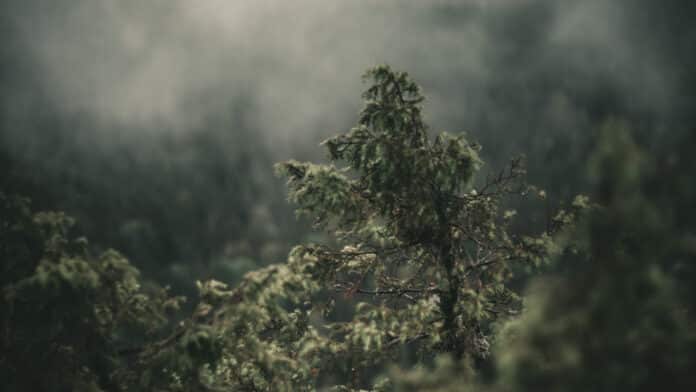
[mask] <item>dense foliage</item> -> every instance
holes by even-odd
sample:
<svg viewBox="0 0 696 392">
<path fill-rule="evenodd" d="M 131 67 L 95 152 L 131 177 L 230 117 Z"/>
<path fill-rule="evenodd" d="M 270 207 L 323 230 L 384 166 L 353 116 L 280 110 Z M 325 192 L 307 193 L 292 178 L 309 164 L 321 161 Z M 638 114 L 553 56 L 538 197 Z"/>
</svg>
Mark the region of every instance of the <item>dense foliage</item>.
<svg viewBox="0 0 696 392">
<path fill-rule="evenodd" d="M 278 165 L 279 171 L 289 177 L 290 199 L 299 205 L 299 212 L 313 217 L 315 224 L 335 234 L 336 245 L 311 245 L 300 247 L 302 254 L 315 260 L 314 278 L 327 289 L 339 292 L 358 303 L 353 321 L 332 324 L 330 355 L 340 362 L 349 354 L 354 384 L 360 384 L 360 370 L 382 363 L 405 345 L 416 345 L 428 355 L 439 352 L 450 353 L 456 358 L 484 358 L 488 355 L 490 326 L 498 320 L 519 311 L 519 297 L 509 286 L 514 263 L 537 266 L 557 249 L 550 236 L 566 223 L 559 219 L 537 237 L 512 234 L 507 228 L 516 211 L 503 211 L 501 199 L 511 195 L 527 195 L 531 190 L 520 182 L 523 171 L 519 160 L 513 160 L 508 168 L 489 178 L 477 189 L 471 182 L 482 163 L 477 152 L 478 146 L 469 142 L 461 135 L 440 134 L 430 141 L 420 105 L 424 99 L 417 85 L 405 74 L 382 65 L 365 74 L 371 84 L 364 94 L 366 104 L 354 129 L 324 142 L 332 162 L 346 162 L 346 168 L 291 161 Z"/>
<path fill-rule="evenodd" d="M 148 289 L 141 287 L 137 270 L 115 251 L 108 251 L 97 257 L 90 256 L 85 238 L 73 238 L 69 232 L 74 221 L 61 213 L 31 213 L 26 199 L 0 194 L 0 206 L 2 213 L 0 232 L 0 260 L 2 260 L 0 318 L 2 325 L 2 340 L 0 354 L 3 384 L 9 390 L 97 390 L 101 388 L 120 391 L 122 385 L 129 385 L 132 378 L 142 377 L 144 369 L 154 364 L 148 361 L 132 361 L 121 356 L 121 350 L 143 339 L 156 336 L 167 324 L 166 310 L 178 308 L 181 299 L 169 297 L 163 289 Z"/>
<path fill-rule="evenodd" d="M 675 390 L 692 390 L 696 385 L 689 373 L 696 363 L 694 245 L 694 185 L 691 176 L 693 135 L 675 136 L 672 156 L 654 158 L 635 143 L 627 126 L 616 119 L 605 124 L 589 167 L 596 202 L 580 195 L 563 210 L 551 214 L 537 234 L 520 229 L 508 198 L 546 198 L 546 192 L 524 184 L 522 162 L 515 158 L 504 170 L 476 179 L 482 167 L 478 146 L 459 135 L 442 134 L 432 137 L 423 119 L 421 91 L 408 75 L 380 65 L 366 73 L 365 106 L 354 129 L 325 141 L 331 163 L 317 164 L 289 161 L 277 165 L 278 172 L 287 177 L 291 201 L 332 238 L 326 241 L 294 247 L 287 261 L 249 272 L 233 287 L 218 280 L 196 281 L 200 299 L 189 316 L 178 309 L 184 298 L 170 296 L 166 290 L 142 281 L 137 270 L 114 250 L 94 256 L 86 240 L 71 234 L 72 220 L 61 213 L 33 212 L 27 199 L 0 193 L 0 328 L 0 375 L 7 390 L 66 391 L 70 390 L 253 391 L 369 390 L 378 391 L 520 391 L 653 390 L 670 385 Z M 517 276 L 552 263 L 551 273 L 534 280 L 522 297 Z"/>
<path fill-rule="evenodd" d="M 694 238 L 695 219 L 693 199 L 696 188 L 689 174 L 694 160 L 687 147 L 694 144 L 693 134 L 679 135 L 682 145 L 673 147 L 671 157 L 657 157 L 649 155 L 634 142 L 625 124 L 612 119 L 604 126 L 590 165 L 590 177 L 596 187 L 599 204 L 569 236 L 583 246 L 576 255 L 567 254 L 556 262 L 567 266 L 569 272 L 540 278 L 531 284 L 522 316 L 506 323 L 499 331 L 494 349 L 496 377 L 476 377 L 460 365 L 444 359 L 431 372 L 415 371 L 397 374 L 397 390 L 458 391 L 588 391 L 652 391 L 664 388 L 677 391 L 695 390 L 696 382 L 692 374 L 696 361 L 694 274 Z"/>
<path fill-rule="evenodd" d="M 521 182 L 523 171 L 519 160 L 513 160 L 509 168 L 489 177 L 477 191 L 471 180 L 481 164 L 476 147 L 461 136 L 441 135 L 431 141 L 422 118 L 420 89 L 403 73 L 397 73 L 386 67 L 377 67 L 365 76 L 371 83 L 364 95 L 366 103 L 357 127 L 325 142 L 333 162 L 347 162 L 347 168 L 290 161 L 278 165 L 279 172 L 289 177 L 290 199 L 299 205 L 299 213 L 310 215 L 317 226 L 336 236 L 330 244 L 313 244 L 295 247 L 287 265 L 275 266 L 249 274 L 238 290 L 218 292 L 219 298 L 245 298 L 213 304 L 218 335 L 228 348 L 213 380 L 216 387 L 249 390 L 301 390 L 332 386 L 339 389 L 367 388 L 388 389 L 388 379 L 372 385 L 379 370 L 399 357 L 406 366 L 433 360 L 438 353 L 449 353 L 457 360 L 484 361 L 488 355 L 493 324 L 520 311 L 520 297 L 508 286 L 514 264 L 537 266 L 559 249 L 551 239 L 552 234 L 574 219 L 575 211 L 584 207 L 585 199 L 579 198 L 571 211 L 560 213 L 550 223 L 547 231 L 536 237 L 512 234 L 507 229 L 515 211 L 503 211 L 500 204 L 505 196 L 530 194 L 530 189 Z"/>
</svg>

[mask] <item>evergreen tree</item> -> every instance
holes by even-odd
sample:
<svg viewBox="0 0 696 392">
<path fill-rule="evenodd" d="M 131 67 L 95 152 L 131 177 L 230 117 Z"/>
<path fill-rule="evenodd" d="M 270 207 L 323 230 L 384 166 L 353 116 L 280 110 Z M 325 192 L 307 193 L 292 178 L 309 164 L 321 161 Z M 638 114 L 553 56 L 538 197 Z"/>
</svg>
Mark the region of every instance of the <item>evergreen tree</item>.
<svg viewBox="0 0 696 392">
<path fill-rule="evenodd" d="M 586 245 L 585 258 L 564 261 L 578 263 L 576 274 L 548 281 L 530 296 L 527 314 L 503 331 L 499 359 L 503 390 L 528 391 L 543 389 L 550 391 L 652 391 L 667 387 L 676 391 L 695 390 L 696 382 L 692 374 L 696 361 L 696 343 L 693 290 L 694 274 L 694 217 L 685 196 L 694 192 L 692 181 L 685 181 L 686 162 L 694 159 L 674 152 L 671 165 L 658 170 L 665 163 L 647 154 L 634 143 L 625 124 L 613 121 L 605 125 L 595 154 L 590 164 L 600 206 L 577 231 L 575 236 Z M 679 221 L 692 223 L 678 226 Z"/>
<path fill-rule="evenodd" d="M 502 203 L 507 196 L 529 194 L 530 188 L 522 183 L 523 170 L 519 159 L 513 160 L 507 168 L 475 187 L 472 180 L 482 164 L 478 154 L 479 147 L 462 136 L 443 133 L 431 140 L 420 106 L 424 99 L 419 88 L 405 73 L 392 71 L 387 65 L 367 71 L 366 78 L 371 83 L 363 96 L 366 102 L 355 129 L 325 141 L 332 164 L 325 165 L 288 161 L 278 165 L 278 171 L 288 177 L 290 200 L 298 204 L 298 212 L 313 217 L 315 225 L 335 235 L 335 243 L 306 245 L 295 249 L 295 256 L 310 262 L 312 277 L 319 287 L 342 294 L 343 299 L 366 299 L 356 305 L 353 320 L 328 324 L 330 332 L 318 334 L 316 342 L 304 348 L 319 372 L 341 372 L 354 389 L 368 383 L 371 367 L 382 365 L 405 346 L 420 348 L 424 360 L 438 353 L 449 353 L 457 360 L 482 360 L 488 355 L 491 326 L 497 321 L 514 314 L 519 310 L 520 299 L 509 284 L 515 264 L 538 266 L 552 253 L 558 251 L 550 236 L 572 218 L 570 214 L 562 215 L 538 236 L 513 235 L 508 225 L 515 212 L 502 210 Z"/>
<path fill-rule="evenodd" d="M 84 240 L 69 235 L 71 220 L 61 213 L 32 213 L 23 199 L 1 196 L 3 218 L 0 234 L 2 265 L 0 315 L 3 334 L 0 362 L 8 390 L 61 391 L 65 390 L 270 391 L 307 391 L 328 387 L 338 390 L 462 390 L 462 375 L 473 389 L 475 370 L 486 363 L 495 328 L 519 313 L 523 302 L 512 286 L 513 272 L 538 266 L 563 249 L 551 239 L 587 206 L 587 200 L 579 196 L 568 211 L 560 211 L 539 235 L 514 234 L 510 227 L 516 212 L 502 208 L 508 197 L 546 194 L 524 184 L 521 160 L 513 159 L 507 168 L 476 183 L 474 177 L 480 168 L 479 147 L 459 135 L 441 134 L 432 139 L 422 117 L 420 88 L 405 74 L 381 65 L 366 73 L 370 85 L 364 94 L 366 103 L 355 129 L 325 141 L 332 164 L 323 165 L 291 161 L 279 164 L 277 170 L 288 177 L 291 200 L 298 204 L 298 213 L 312 216 L 316 225 L 334 236 L 328 243 L 298 246 L 291 252 L 288 262 L 249 272 L 235 289 L 215 280 L 197 283 L 201 299 L 190 317 L 170 318 L 166 309 L 177 308 L 182 299 L 169 297 L 165 290 L 142 286 L 136 269 L 114 250 L 93 258 Z M 520 382 L 515 371 L 523 358 L 511 351 L 512 359 L 499 356 L 510 385 Z M 405 369 L 390 379 L 374 377 L 399 357 Z M 435 374 L 424 373 L 423 366 L 437 365 Z"/>
</svg>

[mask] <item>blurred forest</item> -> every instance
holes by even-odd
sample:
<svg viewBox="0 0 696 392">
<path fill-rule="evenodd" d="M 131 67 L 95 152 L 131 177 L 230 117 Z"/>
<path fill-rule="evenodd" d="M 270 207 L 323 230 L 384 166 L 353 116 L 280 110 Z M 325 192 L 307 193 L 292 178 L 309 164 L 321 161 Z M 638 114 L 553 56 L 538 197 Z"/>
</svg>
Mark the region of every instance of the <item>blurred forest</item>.
<svg viewBox="0 0 696 392">
<path fill-rule="evenodd" d="M 299 159 L 317 159 L 316 141 L 346 129 L 358 107 L 355 77 L 371 64 L 387 62 L 408 70 L 424 87 L 432 103 L 426 115 L 436 129 L 463 131 L 487 148 L 481 153 L 490 168 L 499 167 L 508 157 L 521 154 L 527 158 L 530 182 L 548 191 L 552 204 L 588 188 L 582 174 L 600 123 L 612 116 L 628 122 L 644 147 L 668 154 L 670 141 L 693 124 L 695 31 L 689 17 L 695 13 L 690 2 L 625 1 L 611 2 L 530 1 L 454 2 L 340 2 L 329 5 L 311 1 L 299 6 L 207 1 L 195 8 L 185 2 L 73 2 L 69 5 L 43 1 L 8 1 L 3 3 L 2 34 L 0 154 L 3 190 L 31 197 L 36 208 L 62 210 L 76 217 L 79 227 L 97 248 L 118 248 L 150 277 L 176 286 L 189 284 L 191 276 L 223 275 L 229 280 L 252 267 L 283 259 L 291 245 L 310 235 L 307 225 L 294 219 L 280 182 L 272 176 L 272 163 L 292 156 Z M 294 11 L 299 19 L 296 24 L 282 16 Z"/>
<path fill-rule="evenodd" d="M 550 354 L 543 376 L 525 367 L 545 354 L 544 342 L 565 339 L 571 347 L 590 346 L 573 328 L 602 329 L 622 343 L 622 323 L 605 320 L 595 305 L 619 297 L 616 312 L 636 324 L 666 325 L 674 340 L 653 334 L 639 355 L 618 345 L 612 357 L 634 359 L 637 372 L 650 372 L 653 357 L 659 378 L 681 377 L 682 364 L 693 363 L 692 316 L 669 318 L 656 309 L 677 297 L 685 302 L 678 312 L 693 312 L 693 232 L 696 215 L 693 150 L 696 146 L 696 3 L 684 0 L 590 0 L 338 1 L 260 2 L 129 0 L 119 2 L 6 0 L 0 6 L 0 170 L 1 220 L 27 228 L 31 235 L 10 238 L 13 245 L 0 247 L 2 257 L 33 258 L 23 245 L 42 243 L 55 231 L 66 238 L 71 219 L 50 214 L 32 223 L 29 211 L 61 211 L 74 218 L 74 231 L 90 239 L 87 244 L 72 239 L 49 251 L 59 255 L 98 255 L 103 262 L 95 274 L 108 274 L 112 267 L 120 271 L 103 303 L 119 303 L 122 281 L 136 293 L 135 274 L 111 249 L 116 249 L 142 273 L 143 289 L 158 301 L 128 312 L 124 319 L 111 318 L 107 328 L 95 320 L 95 339 L 108 348 L 113 334 L 119 350 L 151 332 L 124 337 L 121 323 L 150 323 L 167 330 L 166 309 L 179 307 L 178 294 L 214 303 L 229 292 L 195 282 L 211 279 L 233 286 L 274 270 L 298 243 L 333 243 L 332 233 L 313 230 L 308 219 L 296 216 L 284 182 L 274 174 L 274 163 L 290 159 L 327 163 L 318 142 L 350 129 L 361 106 L 359 76 L 369 67 L 383 63 L 408 72 L 420 84 L 427 99 L 424 115 L 431 137 L 446 129 L 484 147 L 478 153 L 484 163 L 475 185 L 482 185 L 515 156 L 524 156 L 528 182 L 541 190 L 543 202 L 505 201 L 521 215 L 511 228 L 516 234 L 545 230 L 556 210 L 569 207 L 575 195 L 584 193 L 607 208 L 608 214 L 582 223 L 575 238 L 589 247 L 592 260 L 619 260 L 634 255 L 635 275 L 609 261 L 603 273 L 626 276 L 626 287 L 654 281 L 650 257 L 669 259 L 654 302 L 639 302 L 572 257 L 542 266 L 548 280 L 530 279 L 527 267 L 509 283 L 517 291 L 530 290 L 529 302 L 542 309 L 524 317 L 518 326 L 501 327 L 503 345 L 511 335 L 509 355 L 500 355 L 491 363 L 476 363 L 483 375 L 475 391 L 499 377 L 515 387 L 489 390 L 538 390 L 538 379 L 553 387 L 569 372 L 576 377 L 554 390 L 587 390 L 580 369 L 602 370 L 566 363 Z M 462 385 L 441 383 L 417 372 L 398 372 L 396 390 L 456 390 Z M 628 243 L 626 253 L 603 251 L 625 246 L 612 232 L 639 226 L 638 241 Z M 434 374 L 451 381 L 469 370 L 448 362 L 440 362 Z M 259 293 L 245 293 L 257 308 L 284 314 Z M 577 309 L 577 325 L 552 317 L 556 309 Z M 192 317 L 197 332 L 170 332 L 202 346 L 196 333 L 209 330 Z M 597 294 L 594 302 L 572 296 L 592 284 Z M 339 319 L 351 317 L 353 312 L 339 301 Z M 164 371 L 179 361 L 152 360 Z M 652 351 L 661 342 L 670 346 L 659 356 Z M 185 367 L 194 374 L 199 363 L 192 359 Z M 685 360 L 677 365 L 662 357 L 672 355 Z M 607 381 L 617 375 L 608 371 L 597 375 Z M 169 341 L 165 332 L 155 332 L 163 344 Z"/>
</svg>

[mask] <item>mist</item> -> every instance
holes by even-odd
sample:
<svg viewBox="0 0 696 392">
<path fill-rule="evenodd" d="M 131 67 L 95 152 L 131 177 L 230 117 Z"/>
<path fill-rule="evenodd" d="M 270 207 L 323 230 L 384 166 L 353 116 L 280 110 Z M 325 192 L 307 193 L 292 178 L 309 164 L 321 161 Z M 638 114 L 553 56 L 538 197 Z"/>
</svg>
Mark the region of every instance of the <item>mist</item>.
<svg viewBox="0 0 696 392">
<path fill-rule="evenodd" d="M 322 159 L 320 141 L 352 127 L 361 105 L 361 76 L 368 67 L 384 63 L 409 73 L 424 88 L 426 118 L 433 131 L 463 132 L 483 145 L 482 157 L 491 171 L 515 154 L 527 155 L 530 179 L 560 198 L 585 190 L 584 169 L 597 127 L 608 118 L 622 118 L 636 130 L 647 146 L 693 126 L 694 79 L 692 68 L 696 51 L 695 6 L 689 1 L 607 0 L 332 1 L 305 0 L 289 2 L 201 0 L 105 1 L 3 1 L 0 78 L 0 155 L 5 186 L 19 177 L 19 190 L 33 195 L 40 207 L 65 209 L 83 221 L 83 228 L 105 246 L 117 246 L 136 260 L 144 247 L 162 249 L 156 260 L 208 259 L 219 254 L 249 254 L 258 259 L 267 240 L 285 237 L 268 258 L 281 259 L 291 243 L 308 231 L 296 227 L 280 181 L 273 178 L 272 163 L 284 159 Z M 104 210 L 113 211 L 113 218 L 92 220 Z M 203 241 L 211 241 L 202 253 L 195 248 Z M 197 242 L 185 243 L 192 231 Z"/>
<path fill-rule="evenodd" d="M 618 99 L 617 110 L 639 112 L 657 119 L 666 118 L 680 81 L 665 57 L 647 49 L 639 28 L 631 2 L 510 1 L 416 2 L 388 1 L 292 2 L 204 0 L 195 2 L 181 1 L 77 1 L 59 5 L 52 2 L 5 2 L 5 26 L 17 48 L 9 62 L 19 58 L 31 68 L 16 85 L 22 98 L 13 97 L 2 106 L 20 113 L 39 94 L 60 113 L 93 115 L 106 128 L 115 125 L 126 131 L 131 128 L 180 133 L 197 126 L 211 113 L 227 111 L 231 102 L 243 96 L 250 101 L 248 118 L 273 149 L 299 140 L 303 143 L 347 129 L 359 106 L 360 76 L 367 67 L 384 62 L 411 73 L 422 84 L 429 99 L 426 110 L 434 127 L 483 133 L 495 128 L 508 128 L 507 132 L 535 132 L 530 125 L 549 127 L 554 132 L 576 132 L 590 124 L 593 109 L 588 100 Z"/>
</svg>

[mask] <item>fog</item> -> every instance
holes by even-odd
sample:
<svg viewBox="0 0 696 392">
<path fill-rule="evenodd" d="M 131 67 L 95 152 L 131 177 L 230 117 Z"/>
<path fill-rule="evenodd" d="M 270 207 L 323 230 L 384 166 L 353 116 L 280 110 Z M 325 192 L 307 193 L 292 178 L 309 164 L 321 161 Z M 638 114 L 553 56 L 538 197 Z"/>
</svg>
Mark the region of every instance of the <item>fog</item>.
<svg viewBox="0 0 696 392">
<path fill-rule="evenodd" d="M 530 126 L 546 126 L 553 132 L 578 132 L 589 125 L 593 100 L 619 99 L 612 109 L 665 117 L 679 81 L 664 56 L 648 47 L 640 34 L 645 25 L 636 27 L 632 2 L 499 0 L 495 1 L 292 1 L 157 1 L 73 1 L 68 3 L 19 1 L 5 4 L 5 28 L 17 46 L 8 63 L 19 57 L 32 71 L 21 75 L 28 83 L 15 82 L 23 99 L 9 99 L 19 113 L 38 94 L 62 113 L 92 115 L 107 127 L 114 124 L 124 131 L 131 128 L 181 132 L 197 126 L 208 114 L 228 110 L 232 100 L 244 96 L 250 103 L 247 118 L 274 148 L 297 142 L 304 144 L 348 128 L 359 106 L 360 76 L 367 67 L 384 62 L 411 73 L 423 86 L 428 97 L 427 112 L 434 127 L 477 132 L 535 132 Z"/>
<path fill-rule="evenodd" d="M 384 63 L 411 74 L 426 94 L 425 113 L 433 131 L 463 132 L 482 144 L 486 170 L 494 170 L 515 154 L 527 155 L 530 181 L 546 188 L 556 201 L 587 190 L 583 172 L 598 128 L 609 117 L 625 120 L 647 147 L 656 146 L 676 132 L 693 129 L 696 79 L 692 70 L 696 53 L 695 3 L 676 0 L 607 0 L 317 1 L 130 0 L 118 1 L 75 0 L 71 2 L 12 0 L 3 2 L 0 17 L 0 186 L 30 196 L 41 208 L 65 210 L 78 217 L 84 231 L 100 245 L 118 247 L 138 264 L 213 259 L 222 254 L 277 260 L 308 231 L 294 223 L 290 206 L 285 203 L 282 182 L 273 177 L 271 163 L 288 158 L 319 160 L 325 157 L 318 145 L 325 138 L 351 128 L 361 107 L 361 76 L 368 67 Z"/>
</svg>

